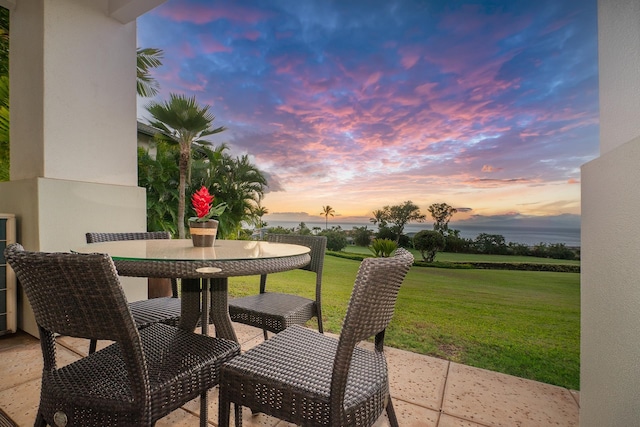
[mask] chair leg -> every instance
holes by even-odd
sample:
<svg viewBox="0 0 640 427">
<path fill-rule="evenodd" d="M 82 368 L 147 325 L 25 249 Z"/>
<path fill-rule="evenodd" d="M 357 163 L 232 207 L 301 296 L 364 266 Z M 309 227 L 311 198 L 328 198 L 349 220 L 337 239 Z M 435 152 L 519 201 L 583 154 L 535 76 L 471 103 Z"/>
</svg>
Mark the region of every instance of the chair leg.
<svg viewBox="0 0 640 427">
<path fill-rule="evenodd" d="M 230 409 L 230 402 L 226 400 L 219 394 L 219 402 L 218 427 L 229 427 Z M 237 420 L 236 425 L 237 427 Z M 237 405 L 236 408 L 237 410 Z"/>
<path fill-rule="evenodd" d="M 205 389 L 200 395 L 200 427 L 206 427 L 208 424 L 208 397 L 207 392 Z"/>
<path fill-rule="evenodd" d="M 389 399 L 386 408 L 386 410 L 389 421 L 391 427 L 399 427 L 398 421 L 393 406 L 391 398 L 389 395 Z"/>
<path fill-rule="evenodd" d="M 89 350 L 89 354 L 91 354 L 95 353 L 97 346 L 97 340 L 93 339 L 91 339 L 90 342 Z"/>
<path fill-rule="evenodd" d="M 236 403 L 234 403 L 235 419 L 235 427 L 242 427 L 242 406 Z"/>
<path fill-rule="evenodd" d="M 263 329 L 263 334 L 265 342 L 267 339 L 268 341 L 268 331 L 265 329 Z"/>
<path fill-rule="evenodd" d="M 34 427 L 46 427 L 47 425 L 47 423 L 40 412 L 38 412 L 34 425 Z"/>
</svg>

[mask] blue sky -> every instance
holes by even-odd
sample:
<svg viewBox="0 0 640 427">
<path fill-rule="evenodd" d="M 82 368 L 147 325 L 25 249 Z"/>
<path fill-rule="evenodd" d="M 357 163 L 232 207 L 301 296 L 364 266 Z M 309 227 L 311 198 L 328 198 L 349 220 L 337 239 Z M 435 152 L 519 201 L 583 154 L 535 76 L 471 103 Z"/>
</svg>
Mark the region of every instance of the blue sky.
<svg viewBox="0 0 640 427">
<path fill-rule="evenodd" d="M 263 201 L 273 220 L 318 220 L 323 205 L 331 205 L 342 220 L 368 220 L 373 210 L 411 200 L 425 211 L 430 204 L 444 202 L 460 209 L 453 220 L 475 222 L 522 220 L 578 222 L 580 211 L 580 166 L 597 156 L 599 145 L 596 0 L 543 1 L 314 1 L 246 1 L 170 0 L 138 19 L 138 47 L 157 47 L 164 51 L 163 66 L 153 72 L 162 89 L 155 101 L 167 100 L 170 92 L 196 96 L 199 104 L 209 104 L 216 117 L 214 124 L 229 130 L 212 138 L 215 143 L 227 142 L 234 154 L 249 154 L 256 165 L 269 177 L 270 189 Z M 138 99 L 138 115 L 144 122 L 147 99 Z"/>
</svg>

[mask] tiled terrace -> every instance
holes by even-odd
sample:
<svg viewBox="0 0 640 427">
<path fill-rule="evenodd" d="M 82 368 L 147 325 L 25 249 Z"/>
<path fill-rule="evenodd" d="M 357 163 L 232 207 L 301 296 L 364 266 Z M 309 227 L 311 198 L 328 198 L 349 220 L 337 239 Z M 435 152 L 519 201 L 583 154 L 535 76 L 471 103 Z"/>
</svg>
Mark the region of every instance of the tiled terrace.
<svg viewBox="0 0 640 427">
<path fill-rule="evenodd" d="M 579 414 L 579 393 L 555 386 L 484 370 L 392 348 L 386 348 L 390 371 L 391 391 L 400 425 L 408 427 L 511 427 L 577 426 Z M 24 333 L 0 337 L 0 408 L 20 426 L 33 426 L 38 404 L 42 360 L 38 340 Z M 158 422 L 156 426 L 197 426 L 199 421 L 199 401 L 196 399 Z M 88 350 L 88 341 L 61 337 L 59 341 L 59 359 L 70 363 Z M 244 351 L 262 341 L 262 331 L 242 325 L 234 324 Z M 243 418 L 245 426 L 273 426 L 284 427 L 291 424 L 261 414 L 253 417 L 246 408 Z M 209 424 L 217 427 L 217 392 L 215 388 L 209 394 Z M 389 425 L 383 416 L 377 423 L 376 427 Z"/>
</svg>

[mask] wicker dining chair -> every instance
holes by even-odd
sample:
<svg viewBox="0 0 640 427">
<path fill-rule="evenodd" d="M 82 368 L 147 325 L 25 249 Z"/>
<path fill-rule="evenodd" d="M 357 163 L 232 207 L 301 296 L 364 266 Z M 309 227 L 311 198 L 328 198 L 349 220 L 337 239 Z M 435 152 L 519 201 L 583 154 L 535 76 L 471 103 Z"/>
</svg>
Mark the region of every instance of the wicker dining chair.
<svg viewBox="0 0 640 427">
<path fill-rule="evenodd" d="M 172 292 L 172 297 L 162 297 L 130 302 L 130 308 L 136 325 L 141 328 L 157 323 L 162 323 L 174 326 L 178 326 L 181 314 L 181 302 L 178 297 L 177 280 L 170 277 Z M 90 232 L 85 234 L 87 243 L 94 243 L 112 241 L 139 240 L 171 239 L 170 232 L 116 232 L 102 233 Z M 95 352 L 97 344 L 97 340 L 91 340 L 90 344 L 89 353 Z"/>
<path fill-rule="evenodd" d="M 219 425 L 225 427 L 229 424 L 230 402 L 249 407 L 254 412 L 261 412 L 301 426 L 372 426 L 385 409 L 392 426 L 398 426 L 389 391 L 388 373 L 383 348 L 385 330 L 392 318 L 399 289 L 413 261 L 413 255 L 400 247 L 392 258 L 365 258 L 359 268 L 339 340 L 318 333 L 310 329 L 295 325 L 278 334 L 222 366 L 219 394 Z M 370 351 L 356 345 L 361 341 L 375 335 L 375 349 Z"/>
<path fill-rule="evenodd" d="M 5 250 L 5 257 L 23 288 L 32 307 L 39 330 L 44 364 L 36 426 L 153 426 L 155 422 L 196 397 L 206 398 L 207 391 L 219 383 L 219 366 L 240 353 L 239 345 L 233 341 L 201 335 L 175 327 L 158 323 L 142 329 L 137 329 L 112 260 L 107 254 L 47 253 L 25 251 L 21 244 L 11 244 Z M 114 341 L 111 345 L 65 366 L 57 365 L 55 334 Z"/>
<path fill-rule="evenodd" d="M 321 296 L 322 280 L 322 273 L 327 241 L 326 236 L 309 236 L 286 234 L 269 234 L 267 238 L 268 242 L 295 244 L 309 247 L 311 260 L 309 264 L 300 268 L 315 273 L 316 280 L 315 287 L 315 299 L 306 298 L 298 295 L 270 292 L 266 292 L 266 283 L 267 275 L 262 275 L 260 279 L 260 294 L 233 299 L 229 301 L 229 312 L 231 320 L 263 329 L 264 339 L 268 338 L 267 331 L 278 333 L 294 324 L 304 325 L 307 321 L 315 317 L 317 318 L 319 332 L 323 333 Z"/>
</svg>

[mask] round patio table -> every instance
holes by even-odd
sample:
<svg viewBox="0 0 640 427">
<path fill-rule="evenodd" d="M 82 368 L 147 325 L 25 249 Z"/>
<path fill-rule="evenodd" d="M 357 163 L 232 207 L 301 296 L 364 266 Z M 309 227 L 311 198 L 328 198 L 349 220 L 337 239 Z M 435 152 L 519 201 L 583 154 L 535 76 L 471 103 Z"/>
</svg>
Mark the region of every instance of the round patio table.
<svg viewBox="0 0 640 427">
<path fill-rule="evenodd" d="M 258 275 L 291 270 L 304 266 L 310 262 L 309 248 L 304 246 L 260 241 L 230 240 L 216 240 L 214 247 L 194 247 L 190 239 L 161 240 L 142 240 L 112 241 L 88 244 L 74 249 L 76 253 L 105 253 L 111 256 L 120 276 L 195 279 L 208 279 L 210 286 L 194 286 L 191 281 L 184 281 L 181 287 L 182 306 L 180 327 L 194 330 L 200 318 L 204 334 L 207 334 L 207 319 L 211 319 L 215 327 L 216 336 L 238 341 L 228 313 L 228 277 L 239 276 Z M 210 318 L 207 312 L 208 292 L 209 288 L 211 292 L 211 303 Z"/>
</svg>

